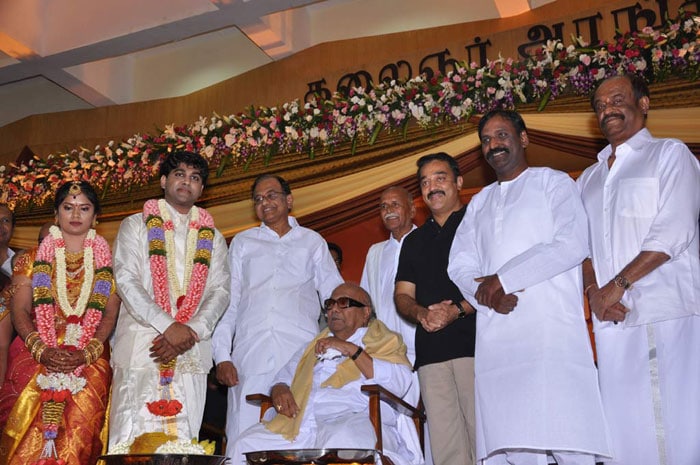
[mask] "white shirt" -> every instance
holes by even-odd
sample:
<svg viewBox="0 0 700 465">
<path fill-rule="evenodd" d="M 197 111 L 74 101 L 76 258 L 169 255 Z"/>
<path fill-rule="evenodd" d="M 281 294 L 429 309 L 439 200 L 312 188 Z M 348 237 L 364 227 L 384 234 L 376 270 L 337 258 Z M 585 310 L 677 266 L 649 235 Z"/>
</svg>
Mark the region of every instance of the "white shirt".
<svg viewBox="0 0 700 465">
<path fill-rule="evenodd" d="M 334 289 L 343 282 L 324 239 L 317 233 L 307 228 L 301 227 L 293 217 L 289 217 L 290 230 L 281 237 L 264 224 L 239 233 L 233 238 L 229 251 L 229 262 L 231 269 L 231 291 L 229 307 L 217 326 L 213 337 L 214 359 L 217 364 L 223 361 L 232 361 L 240 373 L 248 375 L 276 372 L 287 362 L 294 351 L 308 343 L 318 332 L 318 320 L 321 309 L 321 300 L 328 298 Z"/>
<path fill-rule="evenodd" d="M 347 413 L 364 411 L 368 409 L 367 395 L 361 392 L 360 387 L 365 384 L 379 384 L 398 396 L 402 396 L 408 389 L 411 383 L 411 370 L 407 366 L 373 358 L 374 378 L 366 378 L 363 374 L 356 380 L 350 382 L 339 388 L 328 387 L 322 388 L 320 384 L 335 373 L 338 365 L 348 358 L 341 356 L 331 360 L 320 360 L 314 365 L 312 386 L 302 424 L 302 428 L 308 421 L 331 419 Z M 290 387 L 298 365 L 307 346 L 301 348 L 281 370 L 277 375 L 272 385 L 279 383 L 285 383 Z M 357 329 L 346 341 L 365 348 L 362 340 L 367 330 L 366 326 Z M 382 421 L 386 424 L 396 424 L 396 412 L 388 406 L 382 406 Z"/>
<path fill-rule="evenodd" d="M 109 432 L 110 446 L 133 439 L 143 433 L 162 430 L 161 420 L 147 413 L 146 403 L 160 398 L 160 389 L 158 385 L 159 367 L 148 354 L 154 338 L 165 331 L 176 319 L 155 303 L 149 256 L 148 230 L 141 212 L 128 217 L 121 223 L 114 247 L 113 265 L 117 289 L 122 300 L 119 316 L 113 337 L 111 360 L 113 375 Z M 186 324 L 197 333 L 200 339 L 191 349 L 178 356 L 170 395 L 183 403 L 183 409 L 171 422 L 180 437 L 196 437 L 200 428 L 205 401 L 206 377 L 212 366 L 211 335 L 218 320 L 228 304 L 230 279 L 226 255 L 227 246 L 223 236 L 215 230 L 210 265 L 204 290 L 197 309 Z M 168 204 L 168 210 L 173 221 L 175 250 L 174 259 L 176 273 L 181 285 L 184 277 L 189 216 L 180 214 Z M 171 292 L 171 307 L 176 308 L 176 296 Z"/>
<path fill-rule="evenodd" d="M 477 412 L 477 459 L 482 459 L 495 451 L 507 449 L 572 450 L 605 455 L 610 455 L 595 368 L 583 311 L 581 263 L 587 253 L 587 230 L 585 213 L 573 181 L 564 173 L 545 168 L 529 168 L 512 181 L 491 184 L 473 197 L 457 230 L 450 254 L 448 273 L 468 301 L 478 310 L 477 319 L 475 365 Z M 479 284 L 474 279 L 496 273 L 506 293 L 515 293 L 519 300 L 513 311 L 506 316 L 478 304 L 474 296 Z"/>
<path fill-rule="evenodd" d="M 155 366 L 148 355 L 148 348 L 156 334 L 161 334 L 175 321 L 174 317 L 164 311 L 154 300 L 152 277 L 148 252 L 148 231 L 141 212 L 125 218 L 121 225 L 114 246 L 114 270 L 117 289 L 122 300 L 120 314 L 115 331 L 112 361 L 113 365 L 129 368 L 135 365 L 134 356 L 142 361 L 145 366 Z M 228 302 L 229 273 L 225 257 L 227 247 L 223 237 L 216 229 L 213 244 L 210 267 L 204 292 L 197 310 L 186 324 L 196 332 L 202 341 L 187 353 L 197 354 L 201 361 L 200 371 L 207 374 L 211 366 L 210 338 L 215 326 Z M 186 237 L 188 233 L 187 215 L 181 215 L 168 204 L 168 208 L 175 227 L 175 269 L 181 284 L 184 276 Z M 171 295 L 171 307 L 176 308 L 175 297 Z"/>
<path fill-rule="evenodd" d="M 1 266 L 0 271 L 9 277 L 12 277 L 13 273 L 12 266 L 12 259 L 15 254 L 15 253 L 12 249 L 8 247 L 7 252 L 7 259 L 3 262 Z"/>
<path fill-rule="evenodd" d="M 407 347 L 407 356 L 412 365 L 415 361 L 415 337 L 416 325 L 403 318 L 398 312 L 395 306 L 394 299 L 395 278 L 402 244 L 406 236 L 417 227 L 413 224 L 411 230 L 402 236 L 401 240 L 396 240 L 391 234 L 388 240 L 372 245 L 368 252 L 361 279 L 361 287 L 369 293 L 375 308 L 377 318 L 393 331 L 398 332 L 402 337 Z"/>
<path fill-rule="evenodd" d="M 598 163 L 588 168 L 577 181 L 589 220 L 590 236 L 590 251 L 598 286 L 605 285 L 642 251 L 664 252 L 671 259 L 638 281 L 624 295 L 621 303 L 631 310 L 623 324 L 630 326 L 641 325 L 700 313 L 700 273 L 698 216 L 700 211 L 700 165 L 686 146 L 678 140 L 653 138 L 645 127 L 615 150 L 616 159 L 609 170 L 607 161 L 613 151 L 610 144 L 598 154 Z M 610 326 L 611 322 L 601 322 L 594 318 L 597 327 Z"/>
</svg>

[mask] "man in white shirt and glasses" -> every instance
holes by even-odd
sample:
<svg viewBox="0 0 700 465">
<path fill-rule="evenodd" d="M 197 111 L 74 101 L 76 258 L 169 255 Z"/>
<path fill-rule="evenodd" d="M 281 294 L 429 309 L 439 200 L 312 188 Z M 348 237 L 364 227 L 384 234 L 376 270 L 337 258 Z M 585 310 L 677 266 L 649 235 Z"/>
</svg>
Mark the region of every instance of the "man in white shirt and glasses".
<svg viewBox="0 0 700 465">
<path fill-rule="evenodd" d="M 298 349 L 306 345 L 318 334 L 320 309 L 319 298 L 328 298 L 334 289 L 343 282 L 324 239 L 317 233 L 299 225 L 295 218 L 289 215 L 293 205 L 293 197 L 288 183 L 280 176 L 264 173 L 254 181 L 251 192 L 255 212 L 263 224 L 237 234 L 233 239 L 229 249 L 229 264 L 231 268 L 231 297 L 229 307 L 217 326 L 212 339 L 217 380 L 229 388 L 226 432 L 229 443 L 233 443 L 241 431 L 258 422 L 258 407 L 246 403 L 245 395 L 267 391 L 275 375 Z"/>
</svg>

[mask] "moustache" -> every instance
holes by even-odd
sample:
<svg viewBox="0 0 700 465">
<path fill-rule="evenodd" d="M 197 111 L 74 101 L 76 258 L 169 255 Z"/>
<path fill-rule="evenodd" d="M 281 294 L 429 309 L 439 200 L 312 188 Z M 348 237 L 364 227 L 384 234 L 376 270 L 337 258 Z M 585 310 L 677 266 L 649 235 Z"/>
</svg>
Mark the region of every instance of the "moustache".
<svg viewBox="0 0 700 465">
<path fill-rule="evenodd" d="M 389 213 L 383 216 L 384 220 L 397 219 L 399 218 L 399 215 L 395 213 Z"/>
<path fill-rule="evenodd" d="M 434 190 L 436 191 L 431 191 L 427 196 L 428 200 L 429 199 L 433 196 L 437 194 L 446 195 L 444 191 L 440 190 Z"/>
<path fill-rule="evenodd" d="M 502 152 L 508 154 L 510 154 L 510 150 L 508 148 L 504 147 L 497 147 L 492 149 L 486 153 L 485 157 L 487 160 L 493 158 L 497 153 Z"/>
<path fill-rule="evenodd" d="M 609 119 L 614 118 L 619 118 L 624 121 L 625 117 L 623 114 L 619 113 L 610 113 L 606 115 L 601 122 L 601 124 L 605 124 Z"/>
</svg>

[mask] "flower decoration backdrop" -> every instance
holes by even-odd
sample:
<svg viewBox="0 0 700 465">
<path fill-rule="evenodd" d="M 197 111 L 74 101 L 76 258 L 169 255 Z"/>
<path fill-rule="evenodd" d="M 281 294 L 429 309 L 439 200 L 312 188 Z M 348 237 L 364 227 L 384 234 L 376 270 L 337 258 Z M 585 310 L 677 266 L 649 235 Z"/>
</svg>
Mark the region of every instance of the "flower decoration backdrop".
<svg viewBox="0 0 700 465">
<path fill-rule="evenodd" d="M 52 154 L 43 159 L 36 156 L 26 164 L 0 166 L 0 201 L 22 206 L 44 204 L 58 185 L 67 180 L 86 180 L 104 192 L 125 191 L 149 183 L 157 174 L 160 160 L 170 151 L 182 149 L 202 153 L 218 176 L 226 169 L 246 167 L 258 158 L 268 162 L 279 153 L 305 153 L 312 157 L 324 153 L 331 153 L 341 144 L 350 144 L 353 153 L 358 144 L 373 144 L 382 132 L 405 132 L 409 124 L 414 123 L 426 129 L 440 125 L 465 123 L 471 116 L 496 108 L 514 108 L 521 104 L 536 103 L 542 111 L 549 101 L 565 94 L 587 96 L 601 80 L 611 75 L 630 72 L 642 75 L 650 82 L 660 82 L 673 76 L 694 81 L 700 77 L 700 16 L 682 13 L 660 30 L 645 28 L 640 32 L 621 35 L 614 41 L 591 45 L 576 37 L 569 46 L 558 40 L 546 43 L 527 59 L 518 61 L 501 57 L 480 68 L 475 64 L 462 63 L 453 73 L 428 79 L 418 76 L 403 82 L 384 82 L 370 89 L 352 88 L 347 96 L 336 94 L 329 100 L 303 103 L 297 100 L 275 107 L 252 107 L 245 112 L 224 116 L 213 114 L 186 126 L 167 125 L 155 134 L 137 134 L 125 140 L 90 149 L 81 147 L 66 153 Z"/>
</svg>

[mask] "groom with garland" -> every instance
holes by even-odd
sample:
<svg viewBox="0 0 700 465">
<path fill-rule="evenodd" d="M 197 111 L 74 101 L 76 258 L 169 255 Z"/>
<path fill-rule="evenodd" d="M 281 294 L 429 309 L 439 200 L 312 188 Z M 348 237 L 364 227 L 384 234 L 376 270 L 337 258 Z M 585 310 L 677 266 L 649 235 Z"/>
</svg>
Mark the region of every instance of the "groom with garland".
<svg viewBox="0 0 700 465">
<path fill-rule="evenodd" d="M 160 182 L 165 198 L 147 200 L 142 212 L 129 216 L 122 222 L 114 246 L 114 274 L 122 304 L 114 338 L 112 359 L 113 375 L 111 408 L 109 419 L 109 447 L 130 442 L 144 433 L 164 433 L 172 439 L 189 440 L 198 436 L 202 420 L 206 393 L 206 377 L 212 365 L 210 338 L 216 324 L 227 307 L 229 299 L 229 267 L 227 261 L 227 247 L 223 236 L 215 229 L 213 219 L 207 211 L 193 205 L 201 196 L 209 173 L 207 163 L 199 154 L 188 152 L 173 152 L 160 165 Z"/>
</svg>

